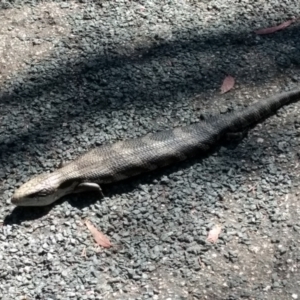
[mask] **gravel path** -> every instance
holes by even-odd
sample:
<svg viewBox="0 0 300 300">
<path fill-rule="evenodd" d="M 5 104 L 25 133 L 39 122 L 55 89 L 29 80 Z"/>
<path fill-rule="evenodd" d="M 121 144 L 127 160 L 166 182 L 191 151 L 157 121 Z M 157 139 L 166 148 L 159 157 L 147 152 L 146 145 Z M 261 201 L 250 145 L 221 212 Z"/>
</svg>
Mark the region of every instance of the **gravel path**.
<svg viewBox="0 0 300 300">
<path fill-rule="evenodd" d="M 300 194 L 299 161 L 300 137 L 300 103 L 290 105 L 249 132 L 249 136 L 237 145 L 223 146 L 210 156 L 193 160 L 116 184 L 104 187 L 105 199 L 89 194 L 70 196 L 50 208 L 14 208 L 9 201 L 15 188 L 35 174 L 55 169 L 61 161 L 68 161 L 96 145 L 142 135 L 149 132 L 192 123 L 207 115 L 226 112 L 299 85 L 300 48 L 299 21 L 280 32 L 266 36 L 254 35 L 254 30 L 275 25 L 300 15 L 299 0 L 246 0 L 108 1 L 27 1 L 17 0 L 0 2 L 0 162 L 1 218 L 3 225 L 0 230 L 0 291 L 3 299 L 254 299 L 300 299 L 299 271 L 300 263 L 300 208 L 297 200 Z M 104 250 L 97 247 L 83 222 L 87 218 L 109 237 L 114 247 Z M 227 73 L 236 78 L 235 88 L 224 96 L 219 93 L 220 86 Z M 217 244 L 206 242 L 207 233 L 217 224 L 221 224 L 222 230 Z"/>
</svg>

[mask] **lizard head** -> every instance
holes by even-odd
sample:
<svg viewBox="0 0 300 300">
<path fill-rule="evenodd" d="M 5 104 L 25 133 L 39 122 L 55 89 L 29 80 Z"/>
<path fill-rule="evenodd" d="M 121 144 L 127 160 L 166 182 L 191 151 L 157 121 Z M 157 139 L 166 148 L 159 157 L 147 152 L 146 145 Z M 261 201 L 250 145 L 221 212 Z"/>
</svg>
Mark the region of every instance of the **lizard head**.
<svg viewBox="0 0 300 300">
<path fill-rule="evenodd" d="M 60 175 L 55 173 L 48 173 L 39 175 L 31 179 L 27 182 L 20 186 L 15 192 L 11 200 L 12 203 L 17 206 L 45 206 L 50 204 L 54 202 L 65 195 L 72 193 L 77 183 L 73 182 L 63 182 Z"/>
</svg>

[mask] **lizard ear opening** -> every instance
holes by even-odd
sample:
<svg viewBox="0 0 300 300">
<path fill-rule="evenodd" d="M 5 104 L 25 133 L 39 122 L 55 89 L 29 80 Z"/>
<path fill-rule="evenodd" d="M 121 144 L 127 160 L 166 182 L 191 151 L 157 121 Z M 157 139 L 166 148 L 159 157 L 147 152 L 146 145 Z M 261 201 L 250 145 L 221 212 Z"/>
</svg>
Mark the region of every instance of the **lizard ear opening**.
<svg viewBox="0 0 300 300">
<path fill-rule="evenodd" d="M 73 184 L 74 186 L 74 181 L 72 180 L 67 180 L 63 182 L 59 187 L 59 189 L 66 189 L 72 186 Z"/>
</svg>

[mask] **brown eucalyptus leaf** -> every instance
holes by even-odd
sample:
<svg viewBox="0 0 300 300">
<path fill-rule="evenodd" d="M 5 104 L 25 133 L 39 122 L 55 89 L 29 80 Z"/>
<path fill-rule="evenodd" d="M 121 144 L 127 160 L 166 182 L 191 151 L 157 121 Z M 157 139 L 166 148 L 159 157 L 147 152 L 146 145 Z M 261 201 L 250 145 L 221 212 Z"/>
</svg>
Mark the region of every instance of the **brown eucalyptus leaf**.
<svg viewBox="0 0 300 300">
<path fill-rule="evenodd" d="M 291 25 L 294 21 L 293 19 L 284 22 L 279 25 L 262 29 L 256 30 L 255 33 L 259 35 L 261 35 L 270 34 L 286 28 Z"/>
<path fill-rule="evenodd" d="M 221 94 L 223 94 L 229 91 L 233 88 L 235 83 L 235 79 L 231 76 L 229 75 L 227 76 L 226 76 L 222 84 L 221 89 Z"/>
<path fill-rule="evenodd" d="M 93 236 L 94 239 L 98 245 L 102 247 L 107 248 L 111 247 L 112 245 L 110 241 L 107 236 L 106 236 L 95 227 L 89 220 L 85 220 L 85 223 L 87 227 Z"/>
<path fill-rule="evenodd" d="M 219 225 L 216 225 L 210 230 L 208 234 L 207 241 L 212 242 L 210 243 L 214 243 L 218 240 L 219 236 L 220 232 L 221 234 L 221 229 L 222 229 L 221 225 L 217 224 Z"/>
</svg>

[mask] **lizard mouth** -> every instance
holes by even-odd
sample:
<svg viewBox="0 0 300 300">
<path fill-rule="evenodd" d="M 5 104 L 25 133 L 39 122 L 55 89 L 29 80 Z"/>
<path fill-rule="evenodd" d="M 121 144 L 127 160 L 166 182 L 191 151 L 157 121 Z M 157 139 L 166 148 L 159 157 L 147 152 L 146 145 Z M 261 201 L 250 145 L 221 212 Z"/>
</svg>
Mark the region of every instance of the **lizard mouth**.
<svg viewBox="0 0 300 300">
<path fill-rule="evenodd" d="M 56 201 L 59 198 L 56 198 L 54 194 L 53 195 L 49 195 L 45 197 L 24 197 L 22 198 L 14 197 L 14 195 L 11 199 L 11 203 L 15 205 L 16 206 L 45 206 L 50 204 Z"/>
</svg>

